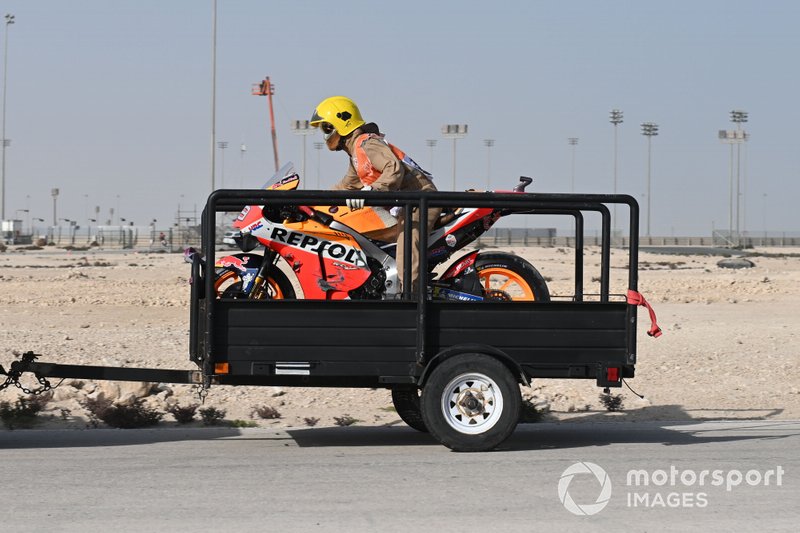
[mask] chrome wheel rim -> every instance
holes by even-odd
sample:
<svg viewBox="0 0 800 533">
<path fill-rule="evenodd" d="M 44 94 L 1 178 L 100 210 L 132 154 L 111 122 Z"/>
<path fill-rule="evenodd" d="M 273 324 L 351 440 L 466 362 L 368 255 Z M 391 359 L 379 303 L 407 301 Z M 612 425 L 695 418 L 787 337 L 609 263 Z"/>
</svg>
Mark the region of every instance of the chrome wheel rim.
<svg viewBox="0 0 800 533">
<path fill-rule="evenodd" d="M 454 429 L 461 433 L 468 434 L 479 434 L 490 430 L 498 421 L 502 414 L 503 408 L 503 396 L 496 382 L 487 376 L 479 373 L 465 373 L 451 380 L 442 392 L 441 406 L 446 422 Z"/>
</svg>

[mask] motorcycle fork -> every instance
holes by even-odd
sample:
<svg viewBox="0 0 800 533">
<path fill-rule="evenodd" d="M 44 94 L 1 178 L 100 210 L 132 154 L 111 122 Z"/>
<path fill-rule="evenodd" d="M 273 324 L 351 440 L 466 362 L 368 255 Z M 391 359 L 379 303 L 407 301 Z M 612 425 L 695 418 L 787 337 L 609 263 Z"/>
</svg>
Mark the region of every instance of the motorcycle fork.
<svg viewBox="0 0 800 533">
<path fill-rule="evenodd" d="M 267 290 L 266 281 L 277 257 L 277 252 L 266 247 L 263 260 L 253 283 L 253 287 L 248 295 L 248 299 L 263 299 L 267 294 Z"/>
</svg>

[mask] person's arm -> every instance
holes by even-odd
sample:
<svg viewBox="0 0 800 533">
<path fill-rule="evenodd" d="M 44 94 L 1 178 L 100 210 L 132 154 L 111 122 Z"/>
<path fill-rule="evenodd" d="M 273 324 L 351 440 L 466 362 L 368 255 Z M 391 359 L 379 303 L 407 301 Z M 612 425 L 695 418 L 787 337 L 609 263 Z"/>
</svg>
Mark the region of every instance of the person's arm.
<svg viewBox="0 0 800 533">
<path fill-rule="evenodd" d="M 332 190 L 360 190 L 363 186 L 363 185 L 352 164 L 349 164 L 347 172 L 343 178 L 336 184 L 332 188 Z"/>
</svg>

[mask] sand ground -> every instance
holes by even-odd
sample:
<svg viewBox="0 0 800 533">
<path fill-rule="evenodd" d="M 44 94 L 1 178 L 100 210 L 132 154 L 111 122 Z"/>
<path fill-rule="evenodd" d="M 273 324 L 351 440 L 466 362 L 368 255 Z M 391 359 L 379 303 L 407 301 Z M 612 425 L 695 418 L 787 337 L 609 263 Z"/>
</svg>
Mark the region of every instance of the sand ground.
<svg viewBox="0 0 800 533">
<path fill-rule="evenodd" d="M 646 399 L 640 399 L 625 388 L 611 391 L 623 395 L 624 410 L 612 413 L 604 410 L 594 381 L 540 380 L 522 392 L 555 420 L 800 419 L 800 356 L 797 348 L 800 307 L 800 249 L 759 249 L 751 251 L 755 268 L 733 270 L 717 267 L 720 256 L 640 253 L 639 289 L 654 306 L 665 335 L 658 339 L 647 337 L 647 312 L 640 312 L 637 376 L 628 383 Z M 25 250 L 11 247 L 0 255 L 0 364 L 7 366 L 19 354 L 31 350 L 42 355 L 42 360 L 63 363 L 193 369 L 188 359 L 188 267 L 180 255 L 109 251 Z M 304 426 L 311 417 L 321 426 L 334 425 L 336 417 L 350 416 L 363 425 L 402 424 L 394 410 L 387 390 L 213 386 L 204 404 L 226 411 L 228 420 L 248 420 L 264 427 Z M 146 403 L 163 410 L 172 401 L 184 405 L 197 402 L 197 391 L 188 385 L 94 383 L 68 379 L 56 390 L 39 427 L 87 428 L 88 418 L 81 401 L 99 393 L 122 398 L 147 394 Z M 534 247 L 507 249 L 532 261 L 546 278 L 554 295 L 569 295 L 573 280 L 573 251 L 565 248 Z M 612 256 L 612 293 L 625 294 L 627 253 L 616 249 Z M 598 292 L 600 254 L 598 248 L 586 248 L 585 291 Z M 253 412 L 260 406 L 274 407 L 282 417 L 264 421 Z M 0 401 L 14 401 L 21 393 L 13 387 L 0 392 Z M 163 425 L 174 423 L 168 414 Z"/>
</svg>

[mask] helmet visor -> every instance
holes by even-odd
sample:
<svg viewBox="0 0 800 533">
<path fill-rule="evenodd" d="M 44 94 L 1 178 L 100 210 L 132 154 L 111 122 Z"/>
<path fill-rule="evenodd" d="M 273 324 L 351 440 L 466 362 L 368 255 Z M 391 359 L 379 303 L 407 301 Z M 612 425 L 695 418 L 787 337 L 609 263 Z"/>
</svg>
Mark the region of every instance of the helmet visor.
<svg viewBox="0 0 800 533">
<path fill-rule="evenodd" d="M 327 122 L 323 122 L 320 124 L 320 128 L 323 134 L 325 140 L 328 140 L 336 131 L 335 127 L 331 124 Z"/>
</svg>

